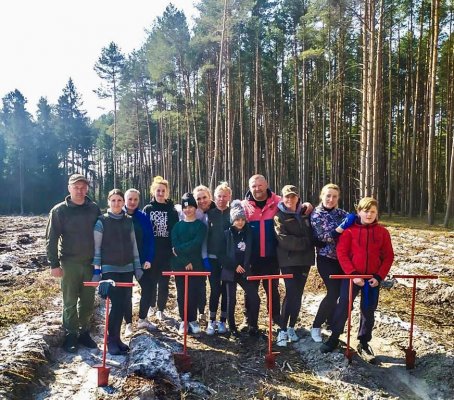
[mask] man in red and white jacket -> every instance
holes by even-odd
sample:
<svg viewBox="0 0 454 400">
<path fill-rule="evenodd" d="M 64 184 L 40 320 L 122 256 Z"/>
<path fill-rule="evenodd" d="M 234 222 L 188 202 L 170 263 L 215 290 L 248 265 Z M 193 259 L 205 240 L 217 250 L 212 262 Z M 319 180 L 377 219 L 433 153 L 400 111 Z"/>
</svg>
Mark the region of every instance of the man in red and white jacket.
<svg viewBox="0 0 454 400">
<path fill-rule="evenodd" d="M 251 269 L 252 275 L 275 275 L 280 273 L 276 252 L 277 241 L 275 236 L 273 219 L 278 210 L 277 206 L 281 198 L 268 188 L 268 183 L 263 175 L 255 174 L 249 180 L 249 189 L 242 204 L 245 210 L 246 217 L 253 234 L 251 258 Z M 273 309 L 273 313 L 272 317 L 275 324 L 279 324 L 280 318 L 280 299 L 278 289 L 278 280 L 273 280 L 272 285 Z M 302 203 L 306 208 L 306 213 L 311 213 L 313 206 L 309 203 Z M 249 327 L 249 333 L 254 336 L 258 334 L 257 328 Z M 268 300 L 268 286 L 267 282 L 261 282 L 266 293 Z M 253 281 L 258 292 L 260 281 Z M 258 317 L 259 309 L 250 312 L 256 312 Z"/>
</svg>

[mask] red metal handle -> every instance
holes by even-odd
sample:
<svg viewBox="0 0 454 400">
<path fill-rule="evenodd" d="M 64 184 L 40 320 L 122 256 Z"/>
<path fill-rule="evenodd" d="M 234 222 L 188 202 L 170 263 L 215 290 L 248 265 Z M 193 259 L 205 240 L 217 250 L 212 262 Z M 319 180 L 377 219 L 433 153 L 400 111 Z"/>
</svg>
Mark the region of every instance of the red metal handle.
<svg viewBox="0 0 454 400">
<path fill-rule="evenodd" d="M 253 276 L 249 276 L 248 275 L 247 280 L 255 280 L 270 279 L 268 280 L 277 279 L 282 279 L 280 278 L 286 279 L 293 278 L 293 274 L 284 274 L 282 275 L 271 275 Z"/>
<path fill-rule="evenodd" d="M 353 279 L 357 278 L 368 279 L 373 278 L 373 275 L 369 274 L 357 275 L 353 275 L 330 275 L 329 278 L 332 279 Z"/>
<path fill-rule="evenodd" d="M 436 275 L 393 275 L 393 278 L 401 278 L 418 279 L 438 279 L 438 276 Z"/>
<path fill-rule="evenodd" d="M 207 272 L 191 271 L 172 271 L 170 272 L 162 272 L 162 275 L 165 276 L 210 276 L 211 274 L 211 272 Z"/>
<path fill-rule="evenodd" d="M 135 286 L 135 283 L 117 282 L 115 282 L 115 286 L 118 287 L 131 287 Z M 97 287 L 98 287 L 100 282 L 94 282 L 88 281 L 90 282 L 83 282 L 84 286 Z"/>
</svg>

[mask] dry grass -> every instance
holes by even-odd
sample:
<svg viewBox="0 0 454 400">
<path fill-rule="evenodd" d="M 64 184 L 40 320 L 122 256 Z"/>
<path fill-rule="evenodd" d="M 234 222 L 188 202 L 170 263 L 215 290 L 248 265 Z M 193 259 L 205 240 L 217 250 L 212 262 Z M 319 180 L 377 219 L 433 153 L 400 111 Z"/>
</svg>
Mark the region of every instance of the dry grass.
<svg viewBox="0 0 454 400">
<path fill-rule="evenodd" d="M 0 330 L 9 326 L 27 321 L 32 317 L 42 314 L 48 307 L 49 301 L 55 297 L 60 291 L 59 280 L 56 280 L 51 277 L 48 270 L 38 272 L 33 272 L 26 276 L 20 276 L 16 277 L 11 285 L 0 291 Z"/>
</svg>

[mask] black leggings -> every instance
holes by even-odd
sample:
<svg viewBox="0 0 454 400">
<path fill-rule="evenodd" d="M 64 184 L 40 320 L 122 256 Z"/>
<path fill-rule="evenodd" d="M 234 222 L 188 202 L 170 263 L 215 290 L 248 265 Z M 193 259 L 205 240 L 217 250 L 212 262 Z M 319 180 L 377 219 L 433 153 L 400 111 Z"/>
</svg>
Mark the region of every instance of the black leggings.
<svg viewBox="0 0 454 400">
<path fill-rule="evenodd" d="M 216 316 L 219 304 L 220 297 L 221 299 L 221 321 L 225 322 L 227 314 L 227 310 L 226 289 L 225 285 L 222 285 L 221 278 L 222 267 L 217 259 L 210 259 L 210 263 L 212 267 L 211 271 L 211 275 L 209 277 L 210 288 L 209 307 L 210 315 L 209 317 L 211 321 L 216 320 Z"/>
<path fill-rule="evenodd" d="M 146 319 L 150 307 L 155 307 L 157 298 L 157 305 L 159 310 L 163 311 L 166 305 L 169 293 L 169 276 L 163 276 L 162 273 L 166 268 L 157 264 L 152 264 L 151 268 L 145 271 L 139 283 L 142 291 L 141 295 L 139 311 L 139 319 Z"/>
<path fill-rule="evenodd" d="M 334 310 L 337 304 L 340 292 L 341 280 L 337 279 L 330 279 L 329 276 L 333 274 L 344 274 L 337 259 L 334 259 L 318 255 L 317 258 L 317 269 L 327 289 L 327 293 L 320 304 L 313 325 L 314 328 L 320 328 L 323 323 L 327 322 L 328 326 L 332 326 L 332 322 Z"/>
<path fill-rule="evenodd" d="M 109 325 L 108 329 L 109 337 L 113 338 L 120 337 L 120 333 L 122 321 L 125 315 L 125 311 L 128 306 L 128 296 L 130 296 L 130 292 L 129 288 L 111 286 L 109 290 L 109 296 L 111 304 L 111 309 L 109 315 Z M 103 279 L 111 279 L 116 282 L 124 282 L 131 283 L 133 279 L 133 272 L 117 273 L 111 272 L 113 273 L 103 273 Z"/>
<path fill-rule="evenodd" d="M 302 296 L 310 268 L 310 266 L 289 266 L 287 267 L 281 267 L 282 274 L 293 274 L 293 278 L 288 279 L 284 279 L 286 291 L 282 306 L 280 327 L 282 330 L 286 330 L 287 326 L 294 327 L 296 323 L 301 307 Z"/>
<path fill-rule="evenodd" d="M 251 265 L 252 275 L 258 276 L 263 275 L 277 275 L 280 273 L 277 260 L 276 258 L 259 258 L 253 261 L 255 262 Z M 272 319 L 275 324 L 280 324 L 280 298 L 278 288 L 278 280 L 274 279 L 271 283 L 272 295 L 272 304 L 273 312 Z M 269 283 L 266 279 L 262 281 L 262 285 L 265 291 L 267 299 L 267 308 L 269 311 L 269 296 L 268 289 Z M 260 281 L 259 280 L 255 280 L 250 282 L 252 282 L 256 293 L 258 294 Z M 249 306 L 249 301 L 246 294 L 246 302 L 248 308 Z M 257 321 L 258 317 L 259 309 L 257 309 Z"/>
</svg>

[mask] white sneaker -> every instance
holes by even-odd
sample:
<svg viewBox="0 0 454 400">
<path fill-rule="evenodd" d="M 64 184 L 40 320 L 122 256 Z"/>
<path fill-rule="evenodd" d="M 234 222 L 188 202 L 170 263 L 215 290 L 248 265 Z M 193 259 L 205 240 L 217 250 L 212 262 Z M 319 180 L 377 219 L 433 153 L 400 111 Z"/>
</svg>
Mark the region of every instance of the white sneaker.
<svg viewBox="0 0 454 400">
<path fill-rule="evenodd" d="M 320 343 L 324 340 L 323 339 L 321 335 L 321 328 L 312 328 L 311 331 L 311 336 L 314 342 L 319 343 Z"/>
<path fill-rule="evenodd" d="M 184 325 L 185 325 L 184 321 L 181 321 L 179 326 L 178 333 L 182 335 L 184 334 Z"/>
<path fill-rule="evenodd" d="M 191 334 L 196 334 L 200 332 L 201 330 L 201 329 L 197 321 L 192 321 L 188 323 L 189 328 L 189 332 L 193 333 Z"/>
<path fill-rule="evenodd" d="M 124 336 L 126 337 L 130 337 L 133 333 L 132 325 L 133 324 L 129 323 L 127 324 L 126 324 L 124 332 Z"/>
<path fill-rule="evenodd" d="M 162 321 L 164 318 L 165 320 L 165 316 L 163 311 L 158 310 L 158 312 L 157 310 L 155 316 L 158 321 Z"/>
<path fill-rule="evenodd" d="M 287 346 L 288 336 L 287 332 L 281 330 L 278 334 L 277 341 L 276 341 L 277 346 L 281 347 L 285 347 Z"/>
<path fill-rule="evenodd" d="M 225 334 L 227 332 L 227 328 L 225 322 L 220 321 L 220 322 L 217 323 L 217 327 L 219 335 L 220 334 Z"/>
<path fill-rule="evenodd" d="M 288 327 L 287 332 L 288 340 L 291 342 L 295 342 L 299 341 L 300 338 L 299 337 L 296 333 L 294 328 L 292 327 Z"/>
<path fill-rule="evenodd" d="M 145 318 L 146 319 L 139 319 L 138 323 L 137 325 L 138 329 L 145 329 L 151 331 L 155 330 L 157 329 L 156 325 L 150 322 Z"/>
<path fill-rule="evenodd" d="M 209 321 L 207 325 L 206 332 L 207 335 L 214 335 L 215 333 L 216 323 L 213 321 Z"/>
</svg>

